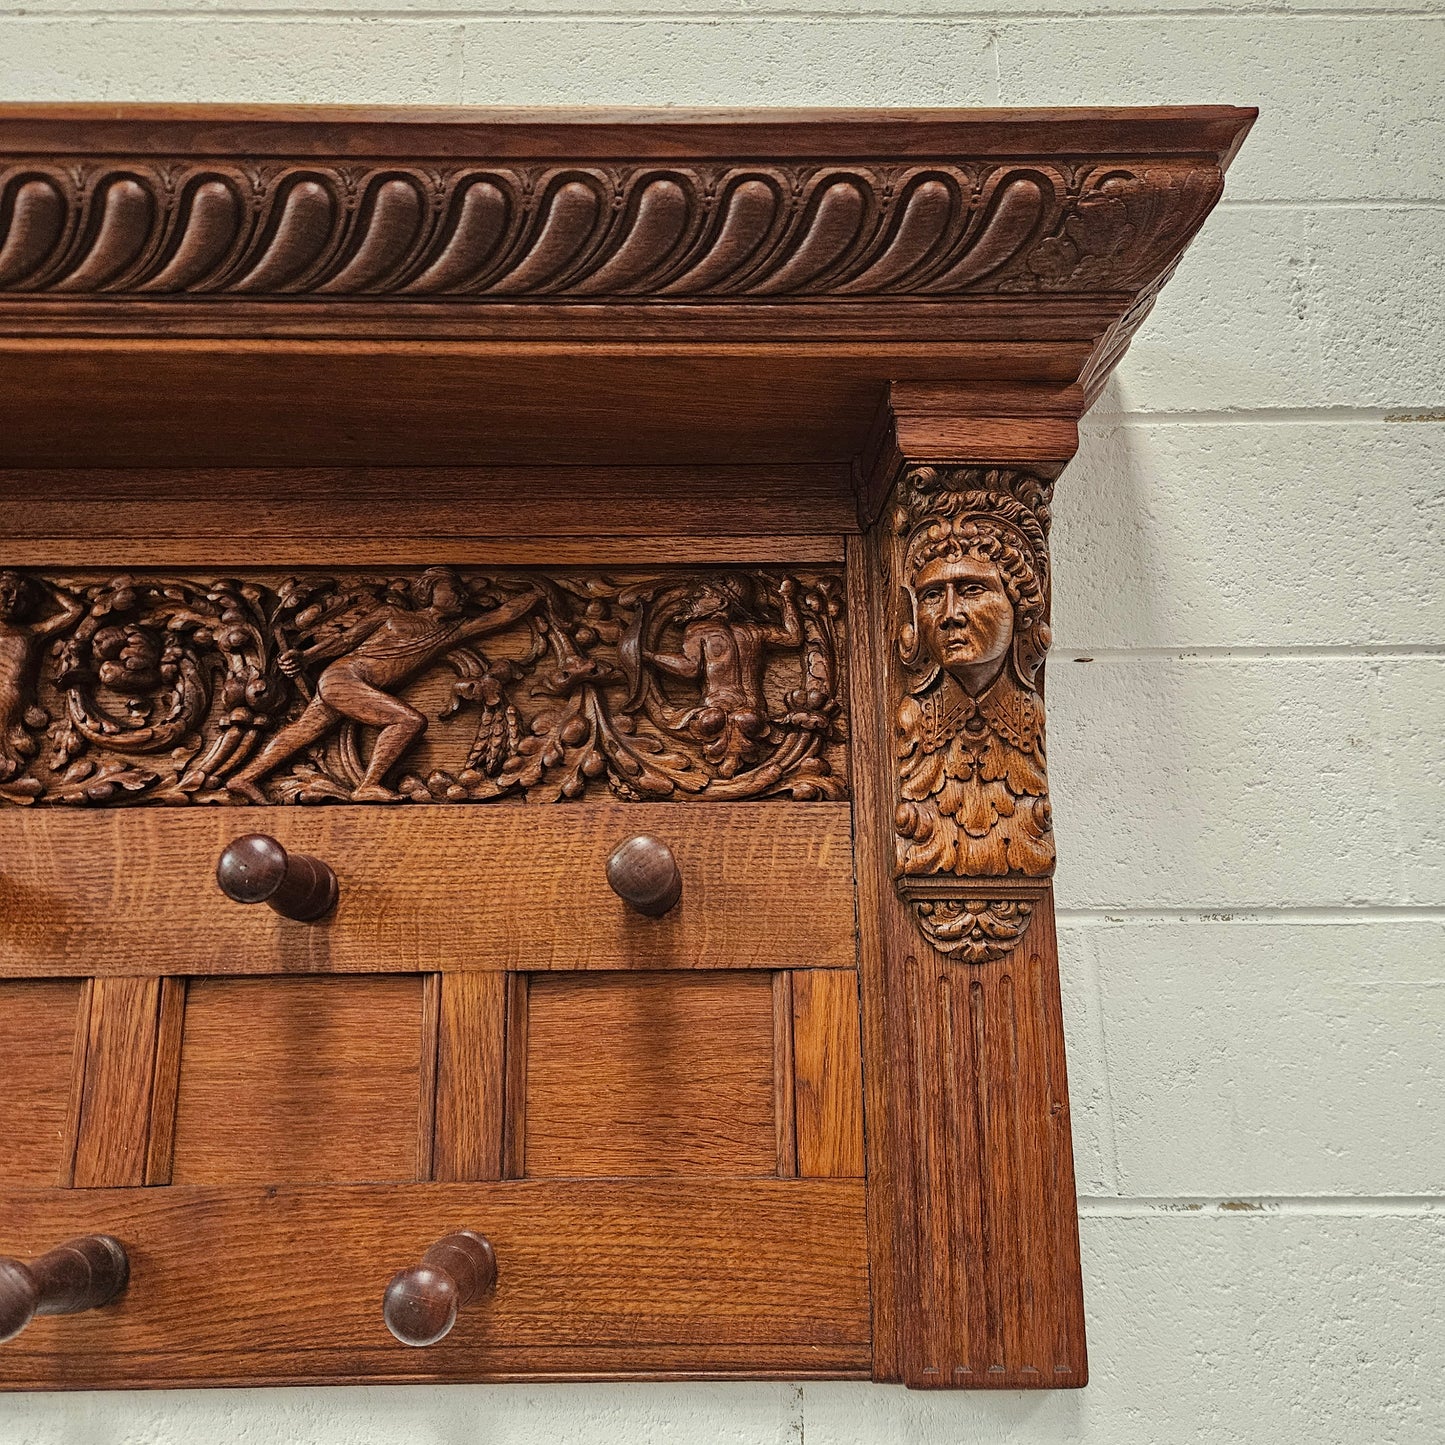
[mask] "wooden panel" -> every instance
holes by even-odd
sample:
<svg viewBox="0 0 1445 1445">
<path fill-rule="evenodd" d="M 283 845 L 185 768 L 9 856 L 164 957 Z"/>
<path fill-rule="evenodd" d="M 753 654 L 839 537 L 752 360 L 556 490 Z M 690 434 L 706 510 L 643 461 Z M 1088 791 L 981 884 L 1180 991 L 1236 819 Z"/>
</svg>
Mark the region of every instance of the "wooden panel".
<svg viewBox="0 0 1445 1445">
<path fill-rule="evenodd" d="M 867 1196 L 875 1379 L 889 1381 L 902 1378 L 898 1252 L 905 1244 L 900 1152 L 893 1126 L 891 1060 L 897 1025 L 890 1004 L 887 920 L 897 906 L 891 877 L 892 809 L 889 790 L 893 740 L 882 707 L 866 705 L 866 700 L 884 695 L 886 634 L 871 538 L 853 538 L 848 541 L 846 577 L 849 613 L 849 665 L 856 698 L 864 701 L 852 711 L 852 789 L 854 797 L 858 935 L 857 946 L 862 1036 L 868 1065 L 865 1077 Z"/>
<path fill-rule="evenodd" d="M 68 1170 L 67 1149 L 72 1081 L 76 1063 L 78 1029 L 81 1037 L 80 1062 L 83 1067 L 86 1018 L 79 1013 L 87 987 L 75 979 L 0 982 L 0 1071 L 0 1180 L 8 1184 L 56 1184 Z"/>
<path fill-rule="evenodd" d="M 418 536 L 414 531 L 405 540 L 335 537 L 325 543 L 328 565 L 420 566 L 443 554 L 455 565 L 632 568 L 657 565 L 725 566 L 748 563 L 775 564 L 837 563 L 844 558 L 843 537 L 828 535 L 715 535 L 704 537 L 590 538 Z M 114 567 L 117 555 L 116 543 L 107 534 L 90 541 L 51 536 L 0 537 L 0 567 Z M 125 556 L 128 567 L 181 567 L 226 568 L 234 559 L 234 541 L 161 537 L 125 543 Z M 246 540 L 246 560 L 257 567 L 297 568 L 315 565 L 318 543 L 279 537 Z M 92 512 L 89 528 L 102 534 L 114 509 L 107 507 Z"/>
<path fill-rule="evenodd" d="M 799 1175 L 860 1177 L 864 1172 L 863 1145 L 862 1076 L 857 977 L 852 973 L 806 969 L 792 974 L 793 1042 L 797 1162 Z"/>
<path fill-rule="evenodd" d="M 659 968 L 775 968 L 803 955 L 816 967 L 854 966 L 850 808 L 845 803 L 726 803 L 421 806 L 382 809 L 359 806 L 80 811 L 0 807 L 0 855 L 6 859 L 6 888 L 28 902 L 0 928 L 0 976 L 64 975 L 80 956 L 93 973 L 223 974 Z M 234 905 L 214 885 L 215 860 L 228 841 L 249 830 L 271 833 L 292 851 L 314 854 L 334 864 L 340 880 L 340 903 L 334 917 L 316 925 L 284 921 L 266 908 Z M 617 842 L 645 829 L 672 846 L 685 877 L 683 902 L 664 919 L 645 919 L 627 909 L 606 884 L 605 859 Z"/>
<path fill-rule="evenodd" d="M 418 1172 L 423 980 L 411 976 L 359 979 L 197 979 L 189 987 L 176 1114 L 173 1177 L 175 1184 L 342 1180 L 411 1180 Z"/>
<path fill-rule="evenodd" d="M 700 543 L 705 536 L 780 537 L 846 533 L 857 530 L 851 474 L 846 465 L 829 466 L 512 468 L 450 467 L 55 469 L 0 469 L 0 498 L 5 504 L 7 540 L 47 537 L 65 541 L 107 540 L 114 544 L 107 561 L 135 564 L 135 549 L 164 541 L 213 539 L 233 566 L 242 545 L 247 563 L 255 566 L 257 543 L 312 544 L 306 561 L 315 565 L 318 541 L 329 549 L 337 536 L 368 540 L 372 547 L 394 548 L 400 540 L 455 538 L 498 546 L 521 538 L 563 547 L 602 536 L 632 539 L 632 545 Z M 448 548 L 447 561 L 461 560 Z"/>
<path fill-rule="evenodd" d="M 73 1179 L 77 1188 L 143 1184 L 145 1179 L 162 984 L 161 978 L 107 977 L 93 983 L 86 1062 Z"/>
<path fill-rule="evenodd" d="M 774 1059 L 773 1063 L 776 1157 L 777 1174 L 781 1177 L 793 1177 L 799 1174 L 796 1131 L 792 1018 L 793 1006 L 792 974 L 786 970 L 773 974 L 773 1031 Z"/>
<path fill-rule="evenodd" d="M 916 945 L 906 954 L 907 921 L 899 921 L 898 955 L 906 958 L 904 982 L 914 1049 L 900 1081 L 908 1106 L 899 1119 L 913 1168 L 909 1198 L 917 1246 L 904 1259 L 904 1370 L 909 1384 L 1012 1388 L 1031 1385 L 1080 1386 L 1087 1378 L 1074 1182 L 1052 899 L 1039 901 L 1023 939 L 1005 959 L 962 966 Z"/>
<path fill-rule="evenodd" d="M 508 975 L 496 973 L 455 973 L 441 976 L 432 1178 L 445 1181 L 492 1180 L 502 1178 Z"/>
<path fill-rule="evenodd" d="M 701 357 L 696 343 L 586 347 L 573 343 L 310 343 L 266 342 L 0 343 L 0 465 L 18 467 L 125 466 L 464 465 L 485 456 L 501 464 L 847 464 L 859 448 L 891 378 L 955 381 L 981 376 L 1074 381 L 1118 308 L 1113 302 L 1064 303 L 1050 341 L 1026 339 L 1028 304 L 1002 302 L 1006 314 L 991 327 L 1011 334 L 1002 342 L 979 335 L 986 318 L 973 316 L 975 340 L 856 344 L 856 309 L 833 328 L 844 340 L 752 344 L 715 341 Z M 685 318 L 670 306 L 668 320 L 694 334 L 716 327 L 716 308 Z M 817 307 L 796 310 L 797 329 L 817 329 Z M 85 428 L 75 425 L 74 396 L 90 399 Z M 575 337 L 583 315 L 574 308 L 560 322 Z M 946 308 L 932 320 L 959 326 L 958 308 Z M 643 324 L 655 325 L 660 311 L 652 307 Z M 613 327 L 611 306 L 597 318 Z M 903 325 L 917 327 L 917 307 Z M 402 324 L 415 329 L 416 308 Z"/>
<path fill-rule="evenodd" d="M 180 1077 L 182 1044 L 187 993 L 187 980 L 171 977 L 161 979 L 161 986 L 145 1182 L 151 1185 L 169 1184 L 171 1177 L 175 1129 L 176 1106 Z"/>
<path fill-rule="evenodd" d="M 773 987 L 767 974 L 649 974 L 624 977 L 538 977 L 531 980 L 527 1049 L 525 1160 L 527 1176 L 690 1174 L 724 1176 L 773 1174 L 777 1168 L 773 1060 Z"/>
<path fill-rule="evenodd" d="M 598 1374 L 854 1374 L 867 1367 L 868 1329 L 863 1187 L 857 1181 L 644 1181 L 442 1185 L 157 1189 L 90 1195 L 41 1190 L 0 1192 L 0 1250 L 36 1254 L 57 1237 L 104 1227 L 123 1240 L 132 1256 L 132 1284 L 120 1302 L 94 1314 L 37 1320 L 0 1354 L 0 1385 L 6 1388 L 349 1379 L 455 1379 Z M 381 1296 L 390 1274 L 458 1224 L 480 1229 L 494 1242 L 500 1271 L 496 1296 L 462 1314 L 450 1336 L 424 1351 L 393 1343 L 381 1320 Z"/>
</svg>

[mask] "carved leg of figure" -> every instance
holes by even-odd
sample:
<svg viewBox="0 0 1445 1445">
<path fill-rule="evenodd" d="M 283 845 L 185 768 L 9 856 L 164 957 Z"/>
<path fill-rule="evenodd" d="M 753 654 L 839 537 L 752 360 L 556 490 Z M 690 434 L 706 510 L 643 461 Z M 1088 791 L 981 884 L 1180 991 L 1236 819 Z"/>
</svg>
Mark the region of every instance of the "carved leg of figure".
<svg viewBox="0 0 1445 1445">
<path fill-rule="evenodd" d="M 355 802 L 397 802 L 402 796 L 384 785 L 385 777 L 427 728 L 427 719 L 423 714 L 403 701 L 359 681 L 352 680 L 346 690 L 346 714 L 357 722 L 380 729 L 362 780 L 351 796 Z"/>
<path fill-rule="evenodd" d="M 280 731 L 247 766 L 226 782 L 227 790 L 259 804 L 268 802 L 259 785 L 259 780 L 286 759 L 318 740 L 340 720 L 340 714 L 318 697 L 310 703 L 299 719 Z"/>
</svg>

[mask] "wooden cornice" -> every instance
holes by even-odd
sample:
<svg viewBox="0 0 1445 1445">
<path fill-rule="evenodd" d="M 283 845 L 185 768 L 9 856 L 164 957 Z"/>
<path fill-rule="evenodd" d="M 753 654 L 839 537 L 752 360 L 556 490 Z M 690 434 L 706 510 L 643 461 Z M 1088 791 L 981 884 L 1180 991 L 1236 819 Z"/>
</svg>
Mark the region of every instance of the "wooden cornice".
<svg viewBox="0 0 1445 1445">
<path fill-rule="evenodd" d="M 497 348 L 625 345 L 632 355 L 710 357 L 740 346 L 834 358 L 849 384 L 967 380 L 976 375 L 1097 392 L 1177 260 L 1220 195 L 1224 173 L 1255 112 L 1225 107 L 1034 111 L 533 111 L 216 107 L 0 106 L 0 354 L 10 343 L 147 344 L 343 343 L 379 354 L 398 343 Z"/>
</svg>

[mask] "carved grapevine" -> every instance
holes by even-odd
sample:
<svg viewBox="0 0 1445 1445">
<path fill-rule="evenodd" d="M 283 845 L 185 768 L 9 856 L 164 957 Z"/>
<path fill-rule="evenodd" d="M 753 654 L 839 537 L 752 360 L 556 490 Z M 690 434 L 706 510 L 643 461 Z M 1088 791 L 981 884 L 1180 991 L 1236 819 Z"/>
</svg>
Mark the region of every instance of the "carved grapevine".
<svg viewBox="0 0 1445 1445">
<path fill-rule="evenodd" d="M 835 799 L 846 795 L 841 578 L 826 570 L 780 573 L 740 570 L 621 578 L 593 573 L 477 573 L 431 568 L 404 575 L 197 578 L 138 574 L 57 577 L 0 572 L 0 799 L 15 804 L 418 802 L 563 801 L 600 789 L 630 800 L 759 798 Z"/>
</svg>

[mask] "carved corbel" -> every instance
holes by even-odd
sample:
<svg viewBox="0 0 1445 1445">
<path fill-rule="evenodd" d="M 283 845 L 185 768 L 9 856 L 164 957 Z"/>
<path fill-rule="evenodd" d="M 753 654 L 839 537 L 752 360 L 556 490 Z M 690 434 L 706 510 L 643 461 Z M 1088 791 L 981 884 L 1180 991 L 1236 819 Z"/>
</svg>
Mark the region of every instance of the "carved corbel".
<svg viewBox="0 0 1445 1445">
<path fill-rule="evenodd" d="M 910 465 L 900 477 L 890 527 L 891 578 L 896 584 L 894 630 L 899 666 L 893 705 L 895 727 L 894 874 L 896 886 L 934 949 L 971 964 L 1002 958 L 1018 943 L 1054 869 L 1055 853 L 1046 771 L 1045 728 L 1039 676 L 1050 641 L 1048 539 L 1051 482 L 1029 471 L 992 467 Z"/>
<path fill-rule="evenodd" d="M 878 1373 L 918 1387 L 1078 1386 L 1087 1373 L 1052 887 L 1055 853 L 1047 775 L 1042 672 L 1050 640 L 1050 502 L 1054 477 L 1075 447 L 1078 393 L 1000 392 L 981 398 L 953 389 L 894 388 L 889 426 L 863 493 L 873 644 L 868 654 L 873 734 L 859 721 L 858 755 L 876 760 L 869 778 L 858 777 L 859 808 L 875 817 L 872 894 L 882 919 L 877 935 L 864 934 L 864 967 L 876 970 L 890 1066 L 886 1097 L 874 1097 L 890 1124 L 876 1167 L 894 1188 L 894 1271 L 878 1276 L 883 1312 L 898 1321 L 892 1339 L 875 1340 Z"/>
</svg>

